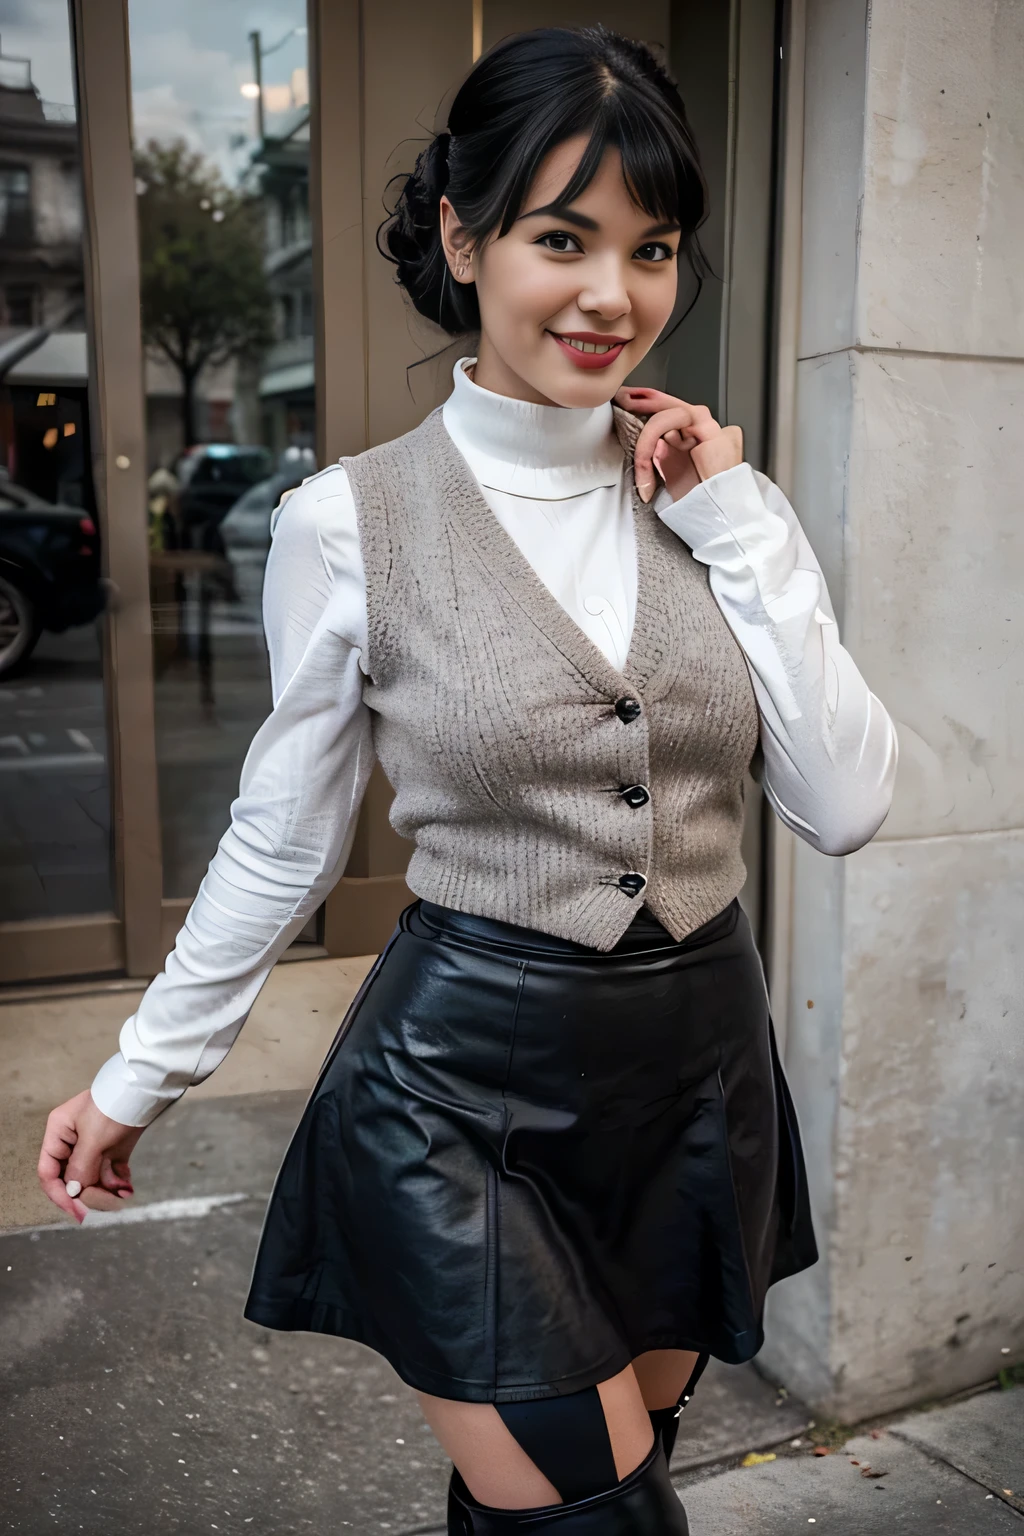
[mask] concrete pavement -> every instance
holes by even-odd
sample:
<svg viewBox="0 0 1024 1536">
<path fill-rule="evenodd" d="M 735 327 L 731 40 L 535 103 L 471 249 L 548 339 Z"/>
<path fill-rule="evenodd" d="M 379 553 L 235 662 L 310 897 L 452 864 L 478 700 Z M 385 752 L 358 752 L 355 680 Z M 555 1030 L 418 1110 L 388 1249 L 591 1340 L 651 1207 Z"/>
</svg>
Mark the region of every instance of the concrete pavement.
<svg viewBox="0 0 1024 1536">
<path fill-rule="evenodd" d="M 35 1152 L 45 1110 L 86 1083 L 134 1000 L 127 993 L 19 1004 L 0 1009 L 0 1039 L 10 1078 L 4 1118 L 5 1225 L 23 1227 L 0 1238 L 0 1530 L 32 1535 L 149 1536 L 158 1531 L 194 1536 L 213 1530 L 238 1536 L 390 1531 L 396 1536 L 442 1529 L 447 1462 L 420 1420 L 411 1394 L 382 1361 L 356 1344 L 314 1335 L 271 1333 L 240 1317 L 266 1202 L 279 1162 L 345 1004 L 369 961 L 327 961 L 278 967 L 229 1062 L 146 1131 L 133 1159 L 137 1203 L 107 1219 L 94 1212 L 81 1229 L 68 1224 L 33 1188 Z M 673 1468 L 695 1536 L 870 1535 L 895 1530 L 916 1536 L 973 1536 L 1024 1529 L 1024 1390 L 993 1391 L 853 1434 L 825 1425 L 750 1367 L 712 1367 L 687 1411 Z M 775 1458 L 741 1466 L 748 1452 Z"/>
<path fill-rule="evenodd" d="M 150 1151 L 181 1135 L 178 1118 L 187 1105 L 284 1090 L 308 1093 L 347 1007 L 373 960 L 369 957 L 278 963 L 265 985 L 238 1040 L 222 1066 L 143 1136 L 132 1164 L 139 1202 L 150 1202 L 168 1195 L 233 1187 L 235 1159 L 245 1160 L 245 1149 L 228 1137 L 200 1157 L 194 1153 L 180 1164 Z M 25 988 L 17 1001 L 0 1002 L 0 1058 L 5 1066 L 0 1086 L 0 1230 L 65 1220 L 42 1194 L 35 1172 L 47 1112 L 88 1086 L 101 1063 L 117 1049 L 120 1027 L 136 1007 L 144 989 L 136 984 L 118 983 L 113 987 L 53 988 L 38 996 Z"/>
<path fill-rule="evenodd" d="M 999 1425 L 1004 1439 L 1016 1439 L 1016 1448 L 999 1467 L 996 1490 L 960 1473 L 946 1461 L 912 1445 L 897 1422 L 874 1439 L 869 1435 L 852 1435 L 839 1450 L 820 1458 L 805 1450 L 780 1456 L 772 1463 L 723 1471 L 692 1485 L 677 1479 L 695 1536 L 790 1536 L 805 1531 L 816 1536 L 891 1536 L 893 1530 L 911 1536 L 983 1536 L 989 1532 L 1021 1532 L 1022 1518 L 1002 1491 L 1002 1479 L 1015 1474 L 1018 1489 L 1024 1469 L 1024 1391 L 986 1393 L 987 1421 Z M 929 1417 L 940 1421 L 954 1409 L 937 1409 Z"/>
</svg>

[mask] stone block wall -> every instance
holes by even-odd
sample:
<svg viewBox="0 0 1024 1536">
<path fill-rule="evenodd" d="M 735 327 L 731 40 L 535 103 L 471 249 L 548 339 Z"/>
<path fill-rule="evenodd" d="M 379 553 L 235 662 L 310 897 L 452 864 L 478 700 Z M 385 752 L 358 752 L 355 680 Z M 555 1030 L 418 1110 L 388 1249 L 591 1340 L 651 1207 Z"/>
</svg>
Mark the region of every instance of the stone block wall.
<svg viewBox="0 0 1024 1536">
<path fill-rule="evenodd" d="M 815 1270 L 775 1288 L 763 1365 L 826 1411 L 851 1419 L 973 1384 L 1024 1355 L 1024 408 L 1024 6 L 978 0 L 807 0 L 803 274 L 794 501 L 827 573 L 846 643 L 897 722 L 901 759 L 894 809 L 871 846 L 841 862 L 796 849 L 786 1060 L 806 1137 L 822 1260 Z"/>
</svg>

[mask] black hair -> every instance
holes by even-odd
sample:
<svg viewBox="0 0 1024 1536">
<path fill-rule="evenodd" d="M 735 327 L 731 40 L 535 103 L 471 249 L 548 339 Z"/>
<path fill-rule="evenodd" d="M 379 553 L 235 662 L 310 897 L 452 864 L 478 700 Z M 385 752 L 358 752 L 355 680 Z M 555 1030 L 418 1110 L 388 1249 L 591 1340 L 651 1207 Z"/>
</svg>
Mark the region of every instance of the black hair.
<svg viewBox="0 0 1024 1536">
<path fill-rule="evenodd" d="M 558 201 L 569 204 L 592 182 L 608 146 L 619 149 L 627 188 L 635 204 L 656 219 L 680 224 L 680 254 L 687 259 L 697 281 L 696 299 L 708 267 L 696 234 L 707 215 L 707 187 L 678 87 L 648 47 L 600 26 L 591 28 L 542 28 L 511 36 L 492 47 L 471 69 L 451 104 L 446 128 L 417 157 L 414 171 L 403 179 L 395 207 L 378 231 L 378 250 L 398 267 L 396 277 L 417 310 L 454 337 L 479 329 L 480 317 L 475 285 L 451 280 L 440 237 L 439 201 L 446 193 L 470 242 L 510 230 L 545 155 L 569 138 L 587 133 L 589 143 Z"/>
</svg>

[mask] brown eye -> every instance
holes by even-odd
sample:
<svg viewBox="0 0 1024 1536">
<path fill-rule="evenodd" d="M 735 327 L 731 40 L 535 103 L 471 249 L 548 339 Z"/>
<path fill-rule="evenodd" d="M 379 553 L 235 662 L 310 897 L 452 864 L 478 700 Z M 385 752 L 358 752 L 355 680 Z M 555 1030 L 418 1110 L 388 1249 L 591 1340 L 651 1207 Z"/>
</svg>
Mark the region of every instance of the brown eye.
<svg viewBox="0 0 1024 1536">
<path fill-rule="evenodd" d="M 642 246 L 634 253 L 636 258 L 646 262 L 659 262 L 673 259 L 676 253 L 668 246 L 661 242 L 652 242 Z"/>
<path fill-rule="evenodd" d="M 566 231 L 559 230 L 545 234 L 536 242 L 557 253 L 578 253 L 581 249 L 576 237 Z"/>
</svg>

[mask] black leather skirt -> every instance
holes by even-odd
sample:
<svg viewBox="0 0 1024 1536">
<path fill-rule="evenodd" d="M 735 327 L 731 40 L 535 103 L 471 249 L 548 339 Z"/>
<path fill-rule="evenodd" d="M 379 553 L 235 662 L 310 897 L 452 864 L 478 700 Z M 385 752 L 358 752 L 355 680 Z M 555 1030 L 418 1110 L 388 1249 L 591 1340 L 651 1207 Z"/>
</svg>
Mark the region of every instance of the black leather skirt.
<svg viewBox="0 0 1024 1536">
<path fill-rule="evenodd" d="M 768 1285 L 817 1260 L 798 1130 L 775 1045 L 760 960 L 738 901 L 678 944 L 644 907 L 614 951 L 602 952 L 548 935 L 417 901 L 403 912 L 396 930 L 347 1012 L 282 1163 L 266 1214 L 243 1316 L 268 1328 L 320 1332 L 359 1340 L 384 1356 L 411 1387 L 450 1399 L 503 1402 L 565 1394 L 601 1382 L 644 1351 L 661 1348 L 705 1350 L 725 1362 L 745 1362 L 762 1345 L 762 1311 Z"/>
</svg>

